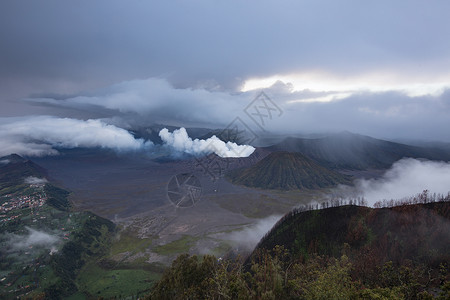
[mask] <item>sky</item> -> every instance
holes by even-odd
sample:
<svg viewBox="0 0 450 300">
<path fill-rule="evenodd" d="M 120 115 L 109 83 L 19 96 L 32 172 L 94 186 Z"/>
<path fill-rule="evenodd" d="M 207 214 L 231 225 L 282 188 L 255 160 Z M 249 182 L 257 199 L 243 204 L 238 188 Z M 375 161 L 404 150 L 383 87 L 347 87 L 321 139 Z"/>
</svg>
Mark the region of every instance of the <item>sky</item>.
<svg viewBox="0 0 450 300">
<path fill-rule="evenodd" d="M 97 134 L 114 131 L 129 142 L 126 147 L 145 146 L 145 142 L 125 135 L 132 129 L 145 127 L 154 123 L 215 128 L 226 127 L 236 119 L 254 131 L 286 134 L 349 131 L 386 139 L 421 140 L 450 142 L 450 41 L 449 1 L 349 1 L 136 1 L 27 1 L 5 0 L 0 2 L 0 128 L 2 132 L 1 148 L 35 144 L 39 146 L 55 143 L 74 147 L 69 142 L 60 140 L 62 126 L 80 131 L 79 136 L 85 136 L 94 125 Z M 262 90 L 269 99 L 268 103 L 275 109 L 263 126 L 252 112 Z M 96 139 L 84 143 L 90 145 L 109 145 L 113 140 Z M 21 133 L 7 133 L 6 129 L 23 124 Z M 46 129 L 45 133 L 33 131 L 33 126 Z"/>
</svg>

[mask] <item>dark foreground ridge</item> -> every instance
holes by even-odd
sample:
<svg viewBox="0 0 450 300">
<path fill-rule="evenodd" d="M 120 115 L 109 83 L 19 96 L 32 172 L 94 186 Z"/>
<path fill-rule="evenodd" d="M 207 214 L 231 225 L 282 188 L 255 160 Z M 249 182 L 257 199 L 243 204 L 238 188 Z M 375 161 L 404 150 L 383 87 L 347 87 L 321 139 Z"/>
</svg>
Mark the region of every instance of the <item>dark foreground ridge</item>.
<svg viewBox="0 0 450 300">
<path fill-rule="evenodd" d="M 429 265 L 436 268 L 442 263 L 450 260 L 450 202 L 443 201 L 432 203 L 409 205 L 403 205 L 387 208 L 373 208 L 351 205 L 301 212 L 297 213 L 294 211 L 283 218 L 260 242 L 256 249 L 271 249 L 278 245 L 282 245 L 296 256 L 308 257 L 313 254 L 325 255 L 338 257 L 347 246 L 351 251 L 351 256 L 359 260 L 365 255 L 381 264 L 391 260 L 397 264 L 401 264 L 408 260 Z"/>
</svg>

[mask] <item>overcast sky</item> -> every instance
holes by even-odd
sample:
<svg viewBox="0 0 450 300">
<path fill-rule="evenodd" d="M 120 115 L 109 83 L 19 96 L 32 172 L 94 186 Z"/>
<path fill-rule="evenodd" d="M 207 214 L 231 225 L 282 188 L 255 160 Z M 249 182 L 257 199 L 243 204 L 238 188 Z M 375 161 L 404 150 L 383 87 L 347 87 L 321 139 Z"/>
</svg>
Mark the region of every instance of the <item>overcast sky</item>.
<svg viewBox="0 0 450 300">
<path fill-rule="evenodd" d="M 450 141 L 450 32 L 450 1 L 260 1 L 32 1 L 2 0 L 0 4 L 0 125 L 10 123 L 43 120 L 71 124 L 54 117 L 72 117 L 77 122 L 88 119 L 101 119 L 102 127 L 106 124 L 127 129 L 159 122 L 224 127 L 237 116 L 248 123 L 252 122 L 244 112 L 245 108 L 263 89 L 283 113 L 268 124 L 266 130 L 285 133 L 345 130 L 390 139 L 400 138 Z M 35 138 L 31 132 L 28 137 Z"/>
</svg>

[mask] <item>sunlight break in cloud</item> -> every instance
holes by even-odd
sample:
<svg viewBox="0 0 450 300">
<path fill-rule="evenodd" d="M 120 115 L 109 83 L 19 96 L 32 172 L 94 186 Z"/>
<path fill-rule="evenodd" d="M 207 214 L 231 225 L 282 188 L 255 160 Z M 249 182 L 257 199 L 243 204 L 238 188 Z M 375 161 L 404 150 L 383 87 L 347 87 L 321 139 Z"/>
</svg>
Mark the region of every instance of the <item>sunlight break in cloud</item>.
<svg viewBox="0 0 450 300">
<path fill-rule="evenodd" d="M 315 92 L 333 92 L 340 96 L 343 93 L 358 92 L 362 91 L 375 93 L 393 91 L 402 92 L 410 97 L 417 97 L 426 95 L 439 96 L 450 86 L 450 75 L 416 77 L 412 77 L 394 72 L 373 72 L 365 74 L 360 74 L 356 76 L 337 75 L 324 72 L 314 71 L 294 74 L 276 75 L 259 78 L 252 78 L 245 81 L 241 90 L 244 92 L 259 89 L 269 88 L 278 81 L 292 84 L 292 91 L 309 90 Z M 316 101 L 329 101 L 334 100 L 332 97 L 329 99 L 319 99 Z M 343 99 L 337 96 L 336 99 Z M 313 99 L 308 101 L 315 101 Z"/>
<path fill-rule="evenodd" d="M 247 145 L 238 145 L 235 143 L 228 141 L 226 143 L 215 136 L 215 135 L 205 140 L 196 139 L 192 140 L 188 135 L 185 128 L 182 128 L 175 130 L 171 133 L 165 128 L 160 131 L 159 134 L 164 143 L 164 144 L 177 151 L 198 156 L 199 155 L 205 155 L 214 153 L 221 157 L 247 157 L 253 153 L 255 149 L 254 147 Z"/>
<path fill-rule="evenodd" d="M 107 148 L 119 151 L 130 150 L 137 150 L 147 146 L 151 145 L 151 142 L 145 142 L 141 139 L 135 139 L 133 135 L 121 128 L 107 124 L 99 120 L 82 120 L 66 118 L 59 118 L 47 116 L 39 117 L 13 118 L 0 118 L 0 155 L 7 155 L 14 153 L 21 155 L 37 156 L 50 155 L 55 155 L 59 153 L 55 148 L 70 148 L 83 147 L 94 148 L 96 147 Z"/>
</svg>

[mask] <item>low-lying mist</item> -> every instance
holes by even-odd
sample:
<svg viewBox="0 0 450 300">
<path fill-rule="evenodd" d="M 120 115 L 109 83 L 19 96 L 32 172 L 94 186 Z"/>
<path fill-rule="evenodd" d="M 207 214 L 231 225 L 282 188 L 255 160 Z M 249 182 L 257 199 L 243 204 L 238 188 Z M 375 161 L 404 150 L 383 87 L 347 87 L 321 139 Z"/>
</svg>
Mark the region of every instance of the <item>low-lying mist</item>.
<svg viewBox="0 0 450 300">
<path fill-rule="evenodd" d="M 8 234 L 7 241 L 7 245 L 11 252 L 33 249 L 31 248 L 35 247 L 45 249 L 50 249 L 56 246 L 60 241 L 59 237 L 51 234 L 44 231 L 37 230 L 29 227 L 25 227 L 28 232 L 24 235 L 12 234 Z"/>
<path fill-rule="evenodd" d="M 370 206 L 373 206 L 375 202 L 383 200 L 399 200 L 413 196 L 427 190 L 431 193 L 443 194 L 446 195 L 450 190 L 450 163 L 407 158 L 398 161 L 379 178 L 373 179 L 356 179 L 354 187 L 341 186 L 334 191 L 337 194 L 346 197 L 364 197 Z"/>
<path fill-rule="evenodd" d="M 248 251 L 252 251 L 265 234 L 270 231 L 275 224 L 282 216 L 280 215 L 273 215 L 257 221 L 255 224 L 249 226 L 243 230 L 239 231 L 232 232 L 226 235 L 223 239 L 231 241 L 236 243 L 240 250 Z"/>
</svg>

